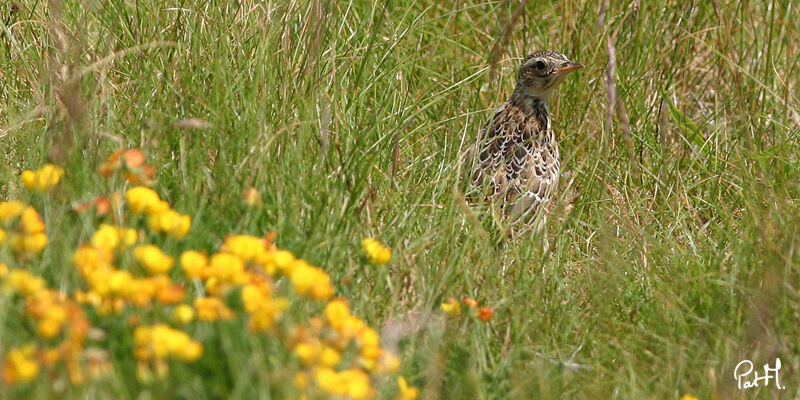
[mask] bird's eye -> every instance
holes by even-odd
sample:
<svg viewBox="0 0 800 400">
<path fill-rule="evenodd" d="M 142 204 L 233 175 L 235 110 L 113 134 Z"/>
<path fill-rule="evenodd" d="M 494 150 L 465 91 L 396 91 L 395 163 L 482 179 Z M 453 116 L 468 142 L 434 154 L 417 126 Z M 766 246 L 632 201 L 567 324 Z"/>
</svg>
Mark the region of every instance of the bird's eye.
<svg viewBox="0 0 800 400">
<path fill-rule="evenodd" d="M 545 63 L 542 61 L 537 61 L 534 65 L 537 70 L 543 70 L 545 67 Z"/>
</svg>

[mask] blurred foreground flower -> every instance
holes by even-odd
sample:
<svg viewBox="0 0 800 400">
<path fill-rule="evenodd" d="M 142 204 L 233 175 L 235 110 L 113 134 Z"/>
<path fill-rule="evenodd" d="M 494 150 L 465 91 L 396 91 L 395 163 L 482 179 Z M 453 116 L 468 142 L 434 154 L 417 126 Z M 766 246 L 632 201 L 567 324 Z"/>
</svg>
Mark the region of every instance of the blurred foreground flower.
<svg viewBox="0 0 800 400">
<path fill-rule="evenodd" d="M 108 178 L 112 176 L 115 171 L 122 171 L 126 180 L 134 184 L 142 184 L 149 185 L 155 173 L 154 167 L 145 163 L 145 157 L 143 152 L 137 148 L 131 149 L 121 149 L 111 155 L 103 165 L 99 169 L 100 174 Z"/>
<path fill-rule="evenodd" d="M 392 253 L 390 249 L 383 246 L 375 238 L 366 238 L 362 240 L 362 248 L 371 263 L 378 265 L 385 265 L 390 261 Z"/>
<path fill-rule="evenodd" d="M 441 304 L 441 308 L 449 317 L 454 317 L 459 315 L 461 311 L 461 306 L 459 302 L 453 298 L 449 298 L 447 302 Z"/>
<path fill-rule="evenodd" d="M 484 322 L 488 322 L 494 315 L 494 310 L 490 307 L 486 306 L 482 306 L 475 300 L 471 298 L 465 298 L 460 302 L 454 298 L 450 297 L 446 302 L 440 304 L 442 311 L 450 317 L 453 318 L 461 315 L 462 310 L 461 306 L 462 302 L 468 309 L 465 311 L 466 315 L 476 318 Z"/>
<path fill-rule="evenodd" d="M 64 169 L 58 166 L 50 164 L 47 164 L 35 171 L 27 170 L 23 171 L 21 178 L 25 187 L 31 190 L 36 190 L 40 192 L 44 192 L 48 191 L 58 184 L 64 173 Z"/>
<path fill-rule="evenodd" d="M 121 189 L 72 205 L 82 222 L 95 230 L 81 243 L 76 243 L 70 259 L 77 279 L 58 290 L 48 288 L 46 280 L 29 270 L 37 261 L 36 270 L 63 266 L 57 255 L 50 260 L 33 260 L 31 255 L 41 252 L 48 243 L 45 222 L 37 210 L 20 201 L 0 201 L 0 294 L 22 312 L 20 316 L 35 334 L 27 344 L 17 335 L 0 332 L 0 376 L 7 385 L 31 381 L 39 376 L 53 383 L 80 385 L 86 378 L 93 379 L 132 365 L 127 362 L 114 363 L 119 353 L 102 347 L 119 341 L 103 340 L 107 336 L 119 339 L 132 336 L 136 378 L 145 383 L 170 377 L 170 368 L 182 368 L 181 363 L 203 362 L 204 344 L 190 335 L 192 331 L 212 345 L 220 342 L 214 336 L 236 334 L 258 334 L 279 344 L 272 348 L 298 360 L 279 367 L 294 377 L 294 389 L 288 388 L 287 395 L 315 399 L 324 394 L 339 399 L 370 399 L 385 391 L 376 387 L 386 375 L 394 375 L 399 385 L 387 389 L 402 399 L 416 399 L 417 391 L 396 375 L 402 361 L 382 346 L 379 333 L 351 312 L 346 299 L 333 299 L 335 290 L 329 273 L 275 244 L 275 231 L 263 236 L 231 234 L 215 249 L 189 250 L 174 240 L 189 236 L 193 217 L 179 213 L 152 188 L 137 185 L 122 191 L 125 182 L 110 180 Z M 146 182 L 152 175 L 139 149 L 117 151 L 100 170 L 108 177 L 122 170 L 128 182 Z M 372 238 L 361 243 L 371 263 L 385 264 L 391 259 L 391 251 Z M 261 199 L 253 188 L 244 201 L 254 206 Z M 39 172 L 28 172 L 24 178 L 39 186 Z M 199 371 L 209 370 L 218 359 L 209 357 Z M 86 340 L 96 341 L 95 347 L 86 347 Z M 247 326 L 249 330 L 230 329 Z M 52 177 L 52 171 L 41 176 Z"/>
<path fill-rule="evenodd" d="M 27 345 L 20 349 L 13 349 L 9 351 L 2 366 L 2 377 L 4 382 L 8 384 L 29 381 L 38 375 L 40 366 L 37 360 L 33 358 L 35 349 L 34 345 Z"/>
<path fill-rule="evenodd" d="M 41 218 L 40 214 L 32 207 L 18 201 L 5 201 L 0 203 L 0 227 L 0 244 L 6 241 L 10 242 L 11 247 L 15 252 L 27 257 L 40 252 L 44 249 L 47 244 L 48 240 L 45 230 L 45 225 Z"/>
<path fill-rule="evenodd" d="M 197 360 L 203 353 L 203 345 L 195 341 L 185 332 L 171 328 L 164 324 L 158 324 L 153 326 L 138 326 L 134 332 L 134 356 L 138 359 L 143 361 L 156 360 L 163 360 L 169 357 L 173 357 L 184 361 L 191 362 Z"/>
<path fill-rule="evenodd" d="M 418 391 L 416 388 L 409 386 L 407 382 L 404 377 L 401 376 L 397 378 L 398 384 L 399 392 L 396 398 L 398 400 L 415 400 L 418 396 Z"/>
<path fill-rule="evenodd" d="M 494 311 L 489 307 L 484 306 L 479 309 L 478 310 L 478 318 L 483 321 L 486 322 L 490 320 L 493 316 L 494 315 Z"/>
<path fill-rule="evenodd" d="M 471 298 L 467 298 L 463 299 L 464 306 L 465 305 L 472 308 L 478 307 L 479 303 L 475 300 Z"/>
<path fill-rule="evenodd" d="M 257 189 L 253 187 L 249 187 L 244 191 L 242 196 L 242 200 L 245 205 L 249 207 L 256 207 L 261 205 L 262 201 L 261 196 Z"/>
</svg>

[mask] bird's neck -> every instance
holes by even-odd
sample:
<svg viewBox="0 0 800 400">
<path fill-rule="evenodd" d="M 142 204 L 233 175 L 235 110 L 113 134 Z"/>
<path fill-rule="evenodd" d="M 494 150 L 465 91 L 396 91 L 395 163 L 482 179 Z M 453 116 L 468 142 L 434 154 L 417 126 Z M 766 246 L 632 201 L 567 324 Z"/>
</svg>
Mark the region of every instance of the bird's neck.
<svg viewBox="0 0 800 400">
<path fill-rule="evenodd" d="M 549 109 L 549 92 L 546 96 L 534 95 L 524 88 L 523 89 L 519 85 L 512 95 L 511 99 L 511 103 L 520 108 L 526 115 L 533 116 L 540 122 L 540 126 L 549 128 L 550 124 Z"/>
</svg>

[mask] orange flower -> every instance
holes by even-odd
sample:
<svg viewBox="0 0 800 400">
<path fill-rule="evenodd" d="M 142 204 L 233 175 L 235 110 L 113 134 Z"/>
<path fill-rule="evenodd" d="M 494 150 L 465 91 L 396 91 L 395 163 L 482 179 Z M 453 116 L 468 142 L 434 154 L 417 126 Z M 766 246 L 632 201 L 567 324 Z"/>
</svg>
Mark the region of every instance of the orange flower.
<svg viewBox="0 0 800 400">
<path fill-rule="evenodd" d="M 261 205 L 262 201 L 261 196 L 257 189 L 250 187 L 243 192 L 242 200 L 246 206 L 251 207 L 255 207 Z"/>
<path fill-rule="evenodd" d="M 155 174 L 155 169 L 150 165 L 145 164 L 145 155 L 139 148 L 132 149 L 121 149 L 111 155 L 103 165 L 99 169 L 100 174 L 106 177 L 110 177 L 115 171 L 122 169 L 125 173 L 125 178 L 133 184 L 149 184 Z"/>
<path fill-rule="evenodd" d="M 463 304 L 469 307 L 476 307 L 480 304 L 477 301 L 471 298 L 467 298 L 463 299 Z"/>
<path fill-rule="evenodd" d="M 478 318 L 483 321 L 486 322 L 490 320 L 493 316 L 494 315 L 494 311 L 489 307 L 484 306 L 479 309 L 478 310 Z"/>
<path fill-rule="evenodd" d="M 200 320 L 212 322 L 219 320 L 229 320 L 233 318 L 234 314 L 232 310 L 226 306 L 224 302 L 218 298 L 214 297 L 199 297 L 194 300 L 194 306 L 197 312 L 197 318 Z"/>
</svg>

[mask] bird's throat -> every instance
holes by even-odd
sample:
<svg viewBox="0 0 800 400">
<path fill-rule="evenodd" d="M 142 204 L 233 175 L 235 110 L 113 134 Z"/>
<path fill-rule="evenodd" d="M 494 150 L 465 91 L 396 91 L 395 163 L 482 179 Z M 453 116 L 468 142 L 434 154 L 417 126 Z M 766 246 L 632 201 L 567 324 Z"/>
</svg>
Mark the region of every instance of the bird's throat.
<svg viewBox="0 0 800 400">
<path fill-rule="evenodd" d="M 549 97 L 531 95 L 528 90 L 522 90 L 518 87 L 513 94 L 511 98 L 511 103 L 520 108 L 526 115 L 535 117 L 539 122 L 542 127 L 549 126 Z"/>
</svg>

